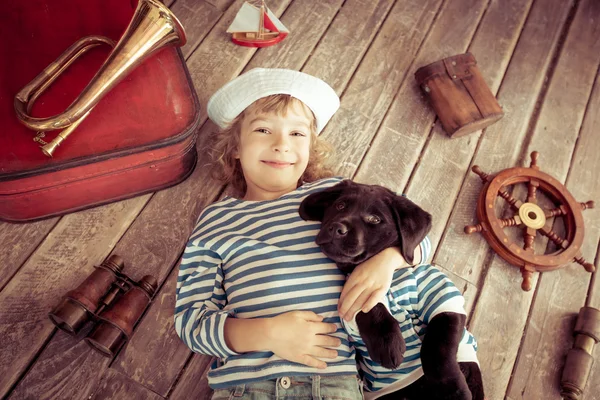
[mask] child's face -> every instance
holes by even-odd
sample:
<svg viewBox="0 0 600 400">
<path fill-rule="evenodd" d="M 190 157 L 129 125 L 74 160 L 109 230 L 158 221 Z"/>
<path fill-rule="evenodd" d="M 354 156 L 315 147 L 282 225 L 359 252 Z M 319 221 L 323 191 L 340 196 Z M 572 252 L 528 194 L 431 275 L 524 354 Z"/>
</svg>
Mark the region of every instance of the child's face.
<svg viewBox="0 0 600 400">
<path fill-rule="evenodd" d="M 241 122 L 240 143 L 236 156 L 240 161 L 247 187 L 247 191 L 244 200 L 269 200 L 277 198 L 296 189 L 298 181 L 306 169 L 309 158 L 311 138 L 311 120 L 301 104 L 294 103 L 287 111 L 285 115 L 279 115 L 275 112 L 265 113 L 258 111 L 248 113 Z"/>
</svg>

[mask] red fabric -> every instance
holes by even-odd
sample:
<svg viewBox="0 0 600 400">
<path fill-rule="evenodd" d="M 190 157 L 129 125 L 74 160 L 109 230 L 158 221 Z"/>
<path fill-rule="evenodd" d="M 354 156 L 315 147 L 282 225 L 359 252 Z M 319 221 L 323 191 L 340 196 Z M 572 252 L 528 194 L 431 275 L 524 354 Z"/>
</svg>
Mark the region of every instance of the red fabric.
<svg viewBox="0 0 600 400">
<path fill-rule="evenodd" d="M 175 49 L 169 48 L 161 50 L 143 63 L 103 98 L 79 127 L 56 150 L 54 158 L 45 157 L 33 139 L 36 133 L 17 121 L 13 105 L 14 95 L 68 47 L 81 37 L 89 35 L 103 35 L 117 41 L 129 23 L 135 8 L 128 0 L 3 0 L 0 19 L 0 182 L 23 172 L 62 168 L 67 164 L 109 154 L 117 150 L 136 149 L 163 141 L 185 131 L 193 122 L 197 115 L 185 69 Z M 61 113 L 80 93 L 97 71 L 111 50 L 108 46 L 99 46 L 89 51 L 72 65 L 36 102 L 32 111 L 33 116 L 44 117 Z M 58 131 L 47 133 L 45 140 L 49 141 Z"/>
</svg>

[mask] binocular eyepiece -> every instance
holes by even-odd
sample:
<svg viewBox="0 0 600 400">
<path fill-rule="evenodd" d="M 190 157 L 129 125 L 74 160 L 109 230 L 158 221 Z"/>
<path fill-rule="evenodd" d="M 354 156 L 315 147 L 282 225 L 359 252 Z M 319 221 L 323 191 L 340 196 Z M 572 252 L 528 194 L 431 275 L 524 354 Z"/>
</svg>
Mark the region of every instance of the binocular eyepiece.
<svg viewBox="0 0 600 400">
<path fill-rule="evenodd" d="M 73 336 L 77 335 L 90 320 L 95 323 L 94 329 L 84 340 L 92 347 L 107 357 L 112 357 L 129 339 L 137 322 L 152 298 L 157 288 L 157 279 L 150 275 L 146 275 L 137 283 L 121 272 L 124 267 L 124 260 L 119 255 L 112 255 L 99 266 L 76 288 L 66 293 L 59 303 L 48 315 L 51 321 L 60 329 Z"/>
</svg>

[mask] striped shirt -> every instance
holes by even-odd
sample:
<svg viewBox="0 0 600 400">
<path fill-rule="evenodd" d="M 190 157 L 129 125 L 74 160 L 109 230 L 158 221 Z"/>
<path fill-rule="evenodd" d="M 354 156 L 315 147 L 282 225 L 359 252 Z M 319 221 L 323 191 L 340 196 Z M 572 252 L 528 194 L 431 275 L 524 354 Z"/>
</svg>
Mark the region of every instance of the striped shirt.
<svg viewBox="0 0 600 400">
<path fill-rule="evenodd" d="M 406 345 L 406 350 L 402 364 L 395 370 L 388 370 L 373 362 L 369 356 L 365 345 L 354 322 L 346 324 L 346 328 L 357 351 L 362 357 L 360 368 L 365 388 L 365 399 L 374 399 L 388 393 L 393 392 L 409 385 L 421 377 L 423 373 L 420 356 L 422 340 L 425 334 L 427 325 L 432 318 L 441 312 L 454 312 L 466 315 L 464 308 L 464 299 L 460 292 L 446 275 L 433 265 L 424 264 L 414 267 L 397 270 L 394 274 L 392 285 L 385 298 L 386 306 L 399 323 Z M 459 346 L 457 361 L 470 361 L 477 362 L 476 354 L 477 346 L 474 336 L 465 329 Z M 430 252 L 430 244 L 427 238 L 426 243 L 423 260 L 426 260 Z"/>
<path fill-rule="evenodd" d="M 245 201 L 227 197 L 204 210 L 187 244 L 181 261 L 177 284 L 175 316 L 175 329 L 186 345 L 196 352 L 216 356 L 217 360 L 211 367 L 208 377 L 210 387 L 216 389 L 286 376 L 358 374 L 354 346 L 350 343 L 348 334 L 341 325 L 337 305 L 346 278 L 333 262 L 322 253 L 315 240 L 321 225 L 320 221 L 303 221 L 298 214 L 299 204 L 309 195 L 339 183 L 342 178 L 330 178 L 307 184 L 275 200 L 263 201 Z M 228 347 L 224 338 L 224 325 L 227 317 L 246 318 L 271 317 L 295 310 L 310 310 L 324 317 L 324 322 L 335 324 L 339 328 L 333 335 L 341 339 L 337 359 L 326 359 L 327 369 L 317 369 L 282 359 L 270 352 L 254 352 L 239 354 Z"/>
</svg>

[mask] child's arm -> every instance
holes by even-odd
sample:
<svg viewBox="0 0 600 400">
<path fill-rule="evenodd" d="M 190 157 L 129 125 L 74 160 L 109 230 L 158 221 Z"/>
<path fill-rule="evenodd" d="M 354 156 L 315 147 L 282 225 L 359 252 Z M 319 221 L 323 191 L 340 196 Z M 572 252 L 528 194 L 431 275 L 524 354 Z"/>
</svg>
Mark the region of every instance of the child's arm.
<svg viewBox="0 0 600 400">
<path fill-rule="evenodd" d="M 220 256 L 212 251 L 194 243 L 191 239 L 186 246 L 180 266 L 177 283 L 175 315 L 175 329 L 182 340 L 189 348 L 196 352 L 223 358 L 238 354 L 228 347 L 225 341 L 223 329 L 228 316 L 232 311 L 223 310 L 226 304 L 226 295 L 222 286 L 223 273 Z"/>
<path fill-rule="evenodd" d="M 350 321 L 358 311 L 368 312 L 385 296 L 391 285 L 394 271 L 409 266 L 397 247 L 391 247 L 382 251 L 356 267 L 347 280 L 342 291 L 338 304 L 338 308 L 340 317 Z M 430 240 L 426 237 L 415 250 L 414 255 L 415 264 L 421 264 L 425 262 L 429 256 L 431 245 Z"/>
<path fill-rule="evenodd" d="M 182 341 L 195 352 L 223 358 L 241 353 L 256 351 L 270 351 L 284 359 L 317 368 L 326 368 L 326 363 L 314 357 L 327 358 L 336 358 L 337 351 L 325 348 L 340 346 L 340 339 L 326 335 L 336 331 L 336 325 L 322 322 L 322 317 L 310 311 L 299 311 L 289 312 L 272 318 L 238 319 L 233 316 L 233 310 L 224 310 L 226 303 L 226 295 L 222 286 L 223 273 L 219 255 L 210 250 L 190 242 L 186 247 L 179 270 L 176 295 L 175 328 Z"/>
<path fill-rule="evenodd" d="M 315 357 L 334 359 L 337 355 L 337 351 L 325 347 L 338 347 L 341 343 L 340 339 L 327 335 L 336 332 L 336 325 L 322 322 L 323 317 L 310 311 L 292 311 L 271 318 L 239 319 L 228 317 L 225 323 L 225 339 L 229 348 L 239 353 L 255 351 L 269 351 L 286 360 L 303 364 L 311 367 L 324 369 L 328 365 Z"/>
</svg>

